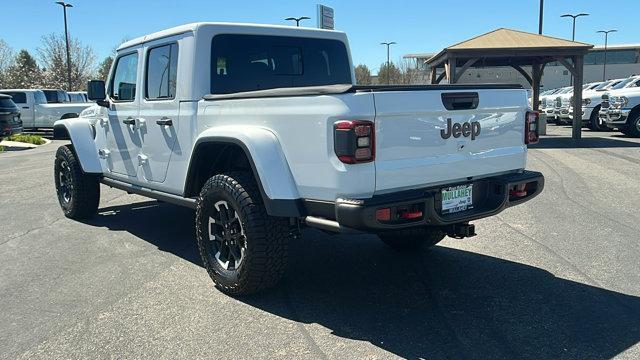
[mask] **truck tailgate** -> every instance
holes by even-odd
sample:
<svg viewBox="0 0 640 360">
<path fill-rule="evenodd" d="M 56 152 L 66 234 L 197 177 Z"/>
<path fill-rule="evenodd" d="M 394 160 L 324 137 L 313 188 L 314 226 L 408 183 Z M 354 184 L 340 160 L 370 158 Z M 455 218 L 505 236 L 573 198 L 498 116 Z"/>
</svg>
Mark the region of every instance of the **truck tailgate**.
<svg viewBox="0 0 640 360">
<path fill-rule="evenodd" d="M 375 193 L 381 193 L 416 187 L 462 182 L 474 178 L 488 176 L 524 168 L 527 148 L 524 142 L 524 126 L 527 107 L 526 91 L 519 89 L 481 89 L 477 90 L 438 90 L 384 91 L 374 92 L 376 113 L 375 122 L 376 132 L 375 157 L 376 177 Z M 465 98 L 476 98 L 476 106 L 464 103 Z M 461 98 L 462 102 L 452 105 L 456 98 Z"/>
</svg>

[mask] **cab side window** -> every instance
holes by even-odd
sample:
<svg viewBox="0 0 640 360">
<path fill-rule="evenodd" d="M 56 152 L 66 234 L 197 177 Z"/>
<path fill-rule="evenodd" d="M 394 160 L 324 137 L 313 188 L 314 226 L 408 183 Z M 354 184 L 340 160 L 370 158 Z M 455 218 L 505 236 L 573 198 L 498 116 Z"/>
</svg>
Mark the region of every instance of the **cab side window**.
<svg viewBox="0 0 640 360">
<path fill-rule="evenodd" d="M 112 99 L 116 101 L 129 102 L 135 100 L 138 60 L 138 53 L 130 53 L 132 54 L 124 55 L 117 59 L 115 70 L 110 86 L 109 94 Z"/>
<path fill-rule="evenodd" d="M 147 60 L 146 80 L 145 82 L 146 86 L 145 93 L 146 98 L 150 100 L 171 99 L 175 98 L 176 92 L 177 69 L 178 51 L 178 45 L 174 43 L 153 48 L 149 50 Z"/>
<path fill-rule="evenodd" d="M 2 94 L 5 94 L 11 96 L 14 103 L 19 104 L 26 104 L 27 102 L 26 98 L 26 93 L 22 92 L 7 92 L 3 91 Z"/>
</svg>

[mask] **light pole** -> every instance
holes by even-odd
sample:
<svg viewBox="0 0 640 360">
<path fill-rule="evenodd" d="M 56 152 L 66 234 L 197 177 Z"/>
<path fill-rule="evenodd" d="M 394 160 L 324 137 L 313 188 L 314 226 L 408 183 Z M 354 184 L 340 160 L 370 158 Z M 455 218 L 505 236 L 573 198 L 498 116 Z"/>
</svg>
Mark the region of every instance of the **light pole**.
<svg viewBox="0 0 640 360">
<path fill-rule="evenodd" d="M 606 81 L 606 73 L 607 55 L 608 35 L 608 34 L 613 32 L 617 32 L 617 30 L 615 29 L 612 29 L 608 30 L 601 30 L 596 32 L 605 34 L 605 39 L 604 56 L 603 75 L 603 81 Z"/>
<path fill-rule="evenodd" d="M 583 16 L 589 16 L 589 14 L 585 13 L 582 13 L 574 15 L 572 14 L 565 14 L 560 16 L 563 17 L 571 17 L 573 21 L 573 28 L 572 37 L 572 41 L 575 41 L 575 30 L 576 18 Z"/>
<path fill-rule="evenodd" d="M 396 42 L 383 42 L 379 44 L 382 45 L 386 45 L 387 49 L 387 85 L 391 84 L 390 83 L 390 46 L 396 44 Z"/>
<path fill-rule="evenodd" d="M 544 0 L 540 0 L 539 20 L 539 34 L 541 35 L 543 31 L 543 22 L 544 4 Z"/>
<path fill-rule="evenodd" d="M 295 21 L 296 23 L 296 27 L 300 27 L 299 26 L 300 21 L 305 20 L 311 19 L 309 17 L 303 16 L 298 18 L 292 17 L 287 18 L 284 20 L 289 21 Z"/>
<path fill-rule="evenodd" d="M 572 41 L 575 41 L 575 34 L 576 22 L 576 18 L 583 16 L 589 16 L 589 14 L 585 13 L 579 13 L 579 14 L 572 15 L 574 14 L 565 14 L 560 16 L 563 17 L 571 17 L 573 22 Z M 570 84 L 574 83 L 573 82 L 573 75 L 571 75 L 570 78 Z"/>
<path fill-rule="evenodd" d="M 63 7 L 64 19 L 65 35 L 66 47 L 67 69 L 67 81 L 68 83 L 67 87 L 67 91 L 72 91 L 71 84 L 71 71 L 70 50 L 69 39 L 67 21 L 67 8 L 72 7 L 74 5 L 61 1 L 55 2 Z"/>
</svg>

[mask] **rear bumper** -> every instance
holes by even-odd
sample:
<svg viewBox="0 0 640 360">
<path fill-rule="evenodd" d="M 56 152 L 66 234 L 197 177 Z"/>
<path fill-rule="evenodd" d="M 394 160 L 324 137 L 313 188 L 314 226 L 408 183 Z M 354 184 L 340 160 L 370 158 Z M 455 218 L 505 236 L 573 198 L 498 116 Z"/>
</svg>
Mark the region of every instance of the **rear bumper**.
<svg viewBox="0 0 640 360">
<path fill-rule="evenodd" d="M 381 195 L 362 200 L 350 200 L 338 199 L 335 204 L 335 220 L 341 227 L 353 229 L 365 232 L 378 232 L 390 230 L 423 226 L 446 226 L 470 221 L 495 215 L 507 208 L 520 204 L 532 199 L 542 191 L 544 186 L 544 177 L 540 172 L 525 171 L 521 173 L 500 176 L 459 184 L 450 184 L 434 187 Z M 473 200 L 474 208 L 456 213 L 448 214 L 442 214 L 441 207 L 441 190 L 446 187 L 473 183 Z M 397 209 L 408 206 L 421 209 L 423 215 L 419 218 L 393 223 L 383 222 L 376 220 L 376 211 L 385 208 Z M 509 189 L 516 185 L 527 185 L 528 192 L 526 196 L 517 198 L 510 196 Z M 322 216 L 323 214 L 313 214 L 312 208 L 308 208 L 310 215 Z"/>
</svg>

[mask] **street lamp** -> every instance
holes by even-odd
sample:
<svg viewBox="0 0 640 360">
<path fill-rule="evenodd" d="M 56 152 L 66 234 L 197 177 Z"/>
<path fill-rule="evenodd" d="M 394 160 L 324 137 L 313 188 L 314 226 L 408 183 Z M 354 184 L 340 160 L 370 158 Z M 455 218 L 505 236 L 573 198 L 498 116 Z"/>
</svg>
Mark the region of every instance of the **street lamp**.
<svg viewBox="0 0 640 360">
<path fill-rule="evenodd" d="M 311 19 L 308 17 L 304 16 L 302 17 L 297 18 L 293 17 L 291 17 L 284 19 L 287 21 L 295 21 L 296 23 L 296 27 L 300 27 L 299 26 L 300 21 L 305 20 Z"/>
<path fill-rule="evenodd" d="M 383 42 L 379 44 L 382 45 L 386 45 L 387 49 L 387 83 L 389 86 L 390 82 L 390 46 L 396 44 L 396 42 Z"/>
<path fill-rule="evenodd" d="M 63 7 L 64 18 L 65 36 L 66 46 L 67 68 L 67 78 L 68 86 L 67 91 L 72 91 L 71 84 L 71 71 L 70 50 L 69 39 L 67 21 L 67 8 L 73 7 L 73 5 L 62 1 L 55 2 Z"/>
<path fill-rule="evenodd" d="M 589 14 L 585 13 L 580 13 L 575 15 L 571 14 L 565 14 L 560 16 L 563 17 L 571 17 L 573 21 L 572 41 L 575 41 L 575 34 L 576 18 L 583 16 L 589 16 Z M 571 75 L 570 78 L 570 84 L 574 83 L 573 82 L 573 75 Z"/>
<path fill-rule="evenodd" d="M 582 13 L 574 15 L 570 14 L 565 14 L 560 16 L 563 17 L 571 17 L 573 20 L 573 28 L 572 37 L 572 41 L 575 41 L 575 30 L 576 18 L 583 16 L 589 16 L 589 14 L 585 13 Z"/>
<path fill-rule="evenodd" d="M 608 35 L 608 34 L 613 32 L 617 32 L 617 30 L 615 29 L 612 29 L 608 30 L 601 30 L 596 32 L 605 34 L 605 39 L 604 56 L 603 75 L 603 81 L 606 81 L 606 73 L 607 55 Z"/>
</svg>

